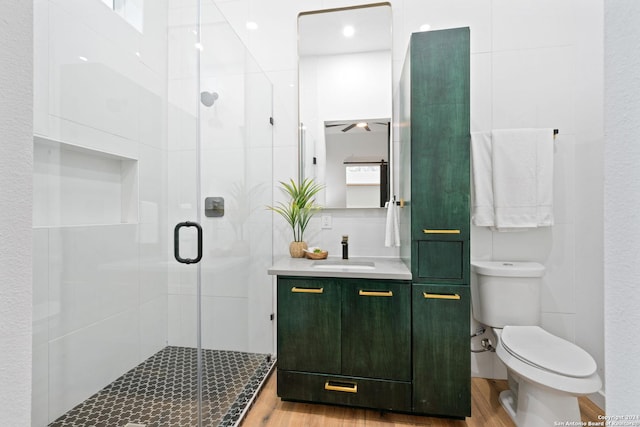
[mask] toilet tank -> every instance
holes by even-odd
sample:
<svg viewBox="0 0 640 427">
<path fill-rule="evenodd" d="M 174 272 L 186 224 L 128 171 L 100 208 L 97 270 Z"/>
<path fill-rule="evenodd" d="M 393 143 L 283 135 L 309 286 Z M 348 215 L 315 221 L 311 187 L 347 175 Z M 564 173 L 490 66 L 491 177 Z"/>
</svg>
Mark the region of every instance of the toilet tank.
<svg viewBox="0 0 640 427">
<path fill-rule="evenodd" d="M 508 325 L 518 326 L 539 325 L 541 308 L 540 296 L 541 290 L 541 278 L 544 274 L 545 269 L 543 265 L 533 262 L 481 261 L 472 261 L 471 267 L 473 274 L 471 282 L 473 317 L 481 323 L 491 327 L 502 328 Z"/>
</svg>

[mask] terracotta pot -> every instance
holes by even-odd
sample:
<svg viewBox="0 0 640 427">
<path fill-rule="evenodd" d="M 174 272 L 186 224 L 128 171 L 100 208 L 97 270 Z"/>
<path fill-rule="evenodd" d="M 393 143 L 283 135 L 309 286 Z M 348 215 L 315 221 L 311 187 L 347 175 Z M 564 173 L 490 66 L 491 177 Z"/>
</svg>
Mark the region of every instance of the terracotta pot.
<svg viewBox="0 0 640 427">
<path fill-rule="evenodd" d="M 302 241 L 293 241 L 292 243 L 291 241 L 289 248 L 290 254 L 292 258 L 303 258 L 305 254 L 304 249 L 308 249 L 308 246 L 306 242 Z"/>
</svg>

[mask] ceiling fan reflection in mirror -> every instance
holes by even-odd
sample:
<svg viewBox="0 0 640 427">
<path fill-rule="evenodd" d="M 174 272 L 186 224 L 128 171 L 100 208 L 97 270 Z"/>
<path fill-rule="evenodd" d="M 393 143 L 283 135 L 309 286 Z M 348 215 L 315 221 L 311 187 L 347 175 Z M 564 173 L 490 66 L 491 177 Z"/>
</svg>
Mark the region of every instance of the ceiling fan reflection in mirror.
<svg viewBox="0 0 640 427">
<path fill-rule="evenodd" d="M 325 121 L 325 127 L 328 131 L 332 128 L 338 128 L 339 131 L 346 132 L 353 130 L 361 130 L 369 132 L 374 131 L 386 131 L 390 121 L 386 119 L 373 119 L 369 120 L 362 120 L 340 121 Z"/>
</svg>

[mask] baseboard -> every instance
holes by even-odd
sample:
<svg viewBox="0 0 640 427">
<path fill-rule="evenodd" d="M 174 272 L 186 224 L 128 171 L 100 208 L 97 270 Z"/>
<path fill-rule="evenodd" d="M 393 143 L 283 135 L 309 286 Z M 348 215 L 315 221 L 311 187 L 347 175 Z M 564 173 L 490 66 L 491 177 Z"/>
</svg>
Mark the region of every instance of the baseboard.
<svg viewBox="0 0 640 427">
<path fill-rule="evenodd" d="M 598 392 L 588 395 L 587 398 L 588 398 L 602 410 L 602 414 L 604 415 L 605 414 L 606 402 L 606 396 L 603 390 L 599 390 Z"/>
</svg>

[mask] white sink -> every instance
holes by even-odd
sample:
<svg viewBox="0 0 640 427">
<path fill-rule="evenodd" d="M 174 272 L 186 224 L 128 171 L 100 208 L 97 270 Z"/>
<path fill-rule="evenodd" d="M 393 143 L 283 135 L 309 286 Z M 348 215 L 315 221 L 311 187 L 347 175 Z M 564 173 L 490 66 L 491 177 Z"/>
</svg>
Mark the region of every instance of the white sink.
<svg viewBox="0 0 640 427">
<path fill-rule="evenodd" d="M 375 265 L 374 262 L 364 261 L 338 260 L 333 260 L 329 261 L 315 261 L 312 265 L 313 268 L 323 269 L 360 270 L 366 270 L 375 269 Z"/>
</svg>

